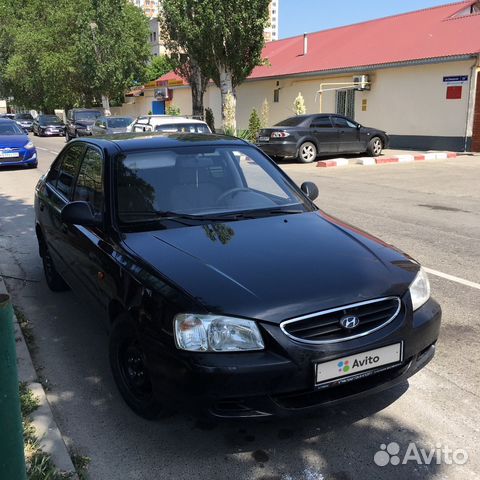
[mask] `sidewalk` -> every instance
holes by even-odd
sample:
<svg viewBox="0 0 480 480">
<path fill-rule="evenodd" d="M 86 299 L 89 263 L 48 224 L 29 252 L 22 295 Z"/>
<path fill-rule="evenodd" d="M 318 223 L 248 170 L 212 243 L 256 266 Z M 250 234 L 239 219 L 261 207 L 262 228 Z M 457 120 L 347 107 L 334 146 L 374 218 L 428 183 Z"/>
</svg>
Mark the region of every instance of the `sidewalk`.
<svg viewBox="0 0 480 480">
<path fill-rule="evenodd" d="M 478 154 L 465 152 L 461 153 L 445 151 L 421 151 L 385 149 L 381 155 L 377 157 L 361 156 L 356 156 L 352 155 L 347 157 L 337 158 L 329 158 L 317 161 L 315 166 L 324 168 L 333 167 L 343 167 L 353 165 L 369 166 L 396 163 L 410 163 L 420 161 L 429 161 L 453 159 L 458 156 L 467 155 L 477 156 Z"/>
<path fill-rule="evenodd" d="M 39 407 L 31 414 L 30 418 L 35 429 L 39 444 L 42 451 L 50 455 L 52 461 L 58 470 L 63 473 L 67 474 L 70 479 L 78 480 L 78 477 L 64 441 L 53 416 L 51 408 L 42 385 L 39 381 L 27 345 L 15 314 L 14 317 L 14 324 L 19 382 L 26 383 L 28 388 L 38 400 Z M 2 276 L 0 274 L 0 293 L 8 293 Z M 14 299 L 10 300 L 14 303 Z"/>
</svg>

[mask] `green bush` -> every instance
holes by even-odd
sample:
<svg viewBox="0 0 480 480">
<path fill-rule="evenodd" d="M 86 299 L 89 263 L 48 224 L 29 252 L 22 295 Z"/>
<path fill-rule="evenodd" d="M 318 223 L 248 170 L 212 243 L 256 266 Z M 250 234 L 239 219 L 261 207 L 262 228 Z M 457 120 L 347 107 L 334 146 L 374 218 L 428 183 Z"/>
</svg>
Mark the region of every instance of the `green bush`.
<svg viewBox="0 0 480 480">
<path fill-rule="evenodd" d="M 253 109 L 250 116 L 249 121 L 248 132 L 249 130 L 249 137 L 250 141 L 254 142 L 256 139 L 261 129 L 261 123 L 260 118 L 256 110 L 257 109 Z"/>
<path fill-rule="evenodd" d="M 172 116 L 180 116 L 181 112 L 180 113 L 180 108 L 172 104 L 172 105 L 167 106 L 166 110 L 166 114 Z"/>
<path fill-rule="evenodd" d="M 215 133 L 215 121 L 213 112 L 211 108 L 206 108 L 205 111 L 205 121 L 213 133 Z"/>
</svg>

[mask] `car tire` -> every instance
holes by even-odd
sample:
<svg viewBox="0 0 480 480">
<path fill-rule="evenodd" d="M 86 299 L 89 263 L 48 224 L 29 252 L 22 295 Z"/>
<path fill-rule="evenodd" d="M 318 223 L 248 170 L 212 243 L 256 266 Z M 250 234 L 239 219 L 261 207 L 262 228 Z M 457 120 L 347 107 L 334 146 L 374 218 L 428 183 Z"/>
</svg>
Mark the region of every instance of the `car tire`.
<svg viewBox="0 0 480 480">
<path fill-rule="evenodd" d="M 48 287 L 55 292 L 68 291 L 69 287 L 58 272 L 55 266 L 52 258 L 47 247 L 45 245 L 41 245 L 40 248 L 42 252 L 42 258 L 44 273 Z M 35 167 L 31 167 L 36 169 L 36 164 Z"/>
<path fill-rule="evenodd" d="M 367 153 L 371 156 L 378 156 L 382 153 L 383 147 L 383 142 L 381 138 L 379 137 L 373 137 L 369 142 L 367 146 Z"/>
<path fill-rule="evenodd" d="M 305 142 L 300 146 L 298 154 L 298 159 L 300 163 L 311 163 L 316 159 L 317 155 L 317 149 L 314 143 L 310 142 Z"/>
<path fill-rule="evenodd" d="M 33 130 L 33 134 L 34 136 L 38 136 L 38 135 L 35 130 Z"/>
<path fill-rule="evenodd" d="M 66 132 L 65 135 L 65 140 L 67 144 L 71 139 L 71 138 L 68 132 Z"/>
<path fill-rule="evenodd" d="M 171 410 L 159 402 L 155 397 L 143 350 L 133 320 L 126 314 L 121 314 L 114 322 L 109 341 L 109 356 L 112 373 L 118 389 L 125 402 L 136 414 L 145 419 L 152 420 L 169 414 Z"/>
</svg>

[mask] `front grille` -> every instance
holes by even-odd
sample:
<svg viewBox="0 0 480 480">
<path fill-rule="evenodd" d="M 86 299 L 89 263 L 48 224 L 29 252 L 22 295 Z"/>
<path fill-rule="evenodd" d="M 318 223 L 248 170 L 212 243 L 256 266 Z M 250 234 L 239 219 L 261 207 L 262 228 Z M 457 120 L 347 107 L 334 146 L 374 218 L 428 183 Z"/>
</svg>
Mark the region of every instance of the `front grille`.
<svg viewBox="0 0 480 480">
<path fill-rule="evenodd" d="M 371 333 L 389 324 L 399 313 L 402 304 L 398 297 L 387 297 L 335 308 L 301 317 L 283 322 L 280 326 L 283 332 L 288 336 L 296 340 L 306 343 L 317 344 L 341 342 Z M 359 325 L 352 329 L 347 329 L 341 326 L 340 321 L 344 316 L 354 316 L 359 318 Z"/>
</svg>

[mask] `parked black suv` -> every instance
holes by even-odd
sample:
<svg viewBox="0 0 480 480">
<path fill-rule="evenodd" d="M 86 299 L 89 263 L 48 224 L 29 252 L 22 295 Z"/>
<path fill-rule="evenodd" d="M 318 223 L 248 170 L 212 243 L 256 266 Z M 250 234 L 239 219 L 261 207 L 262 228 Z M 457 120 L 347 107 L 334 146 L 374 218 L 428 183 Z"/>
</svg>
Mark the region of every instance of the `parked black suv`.
<svg viewBox="0 0 480 480">
<path fill-rule="evenodd" d="M 92 133 L 92 127 L 98 117 L 103 115 L 102 109 L 89 109 L 79 108 L 77 109 L 72 109 L 67 112 L 66 132 L 65 135 L 67 142 L 73 138 L 84 136 L 90 136 Z"/>
</svg>

